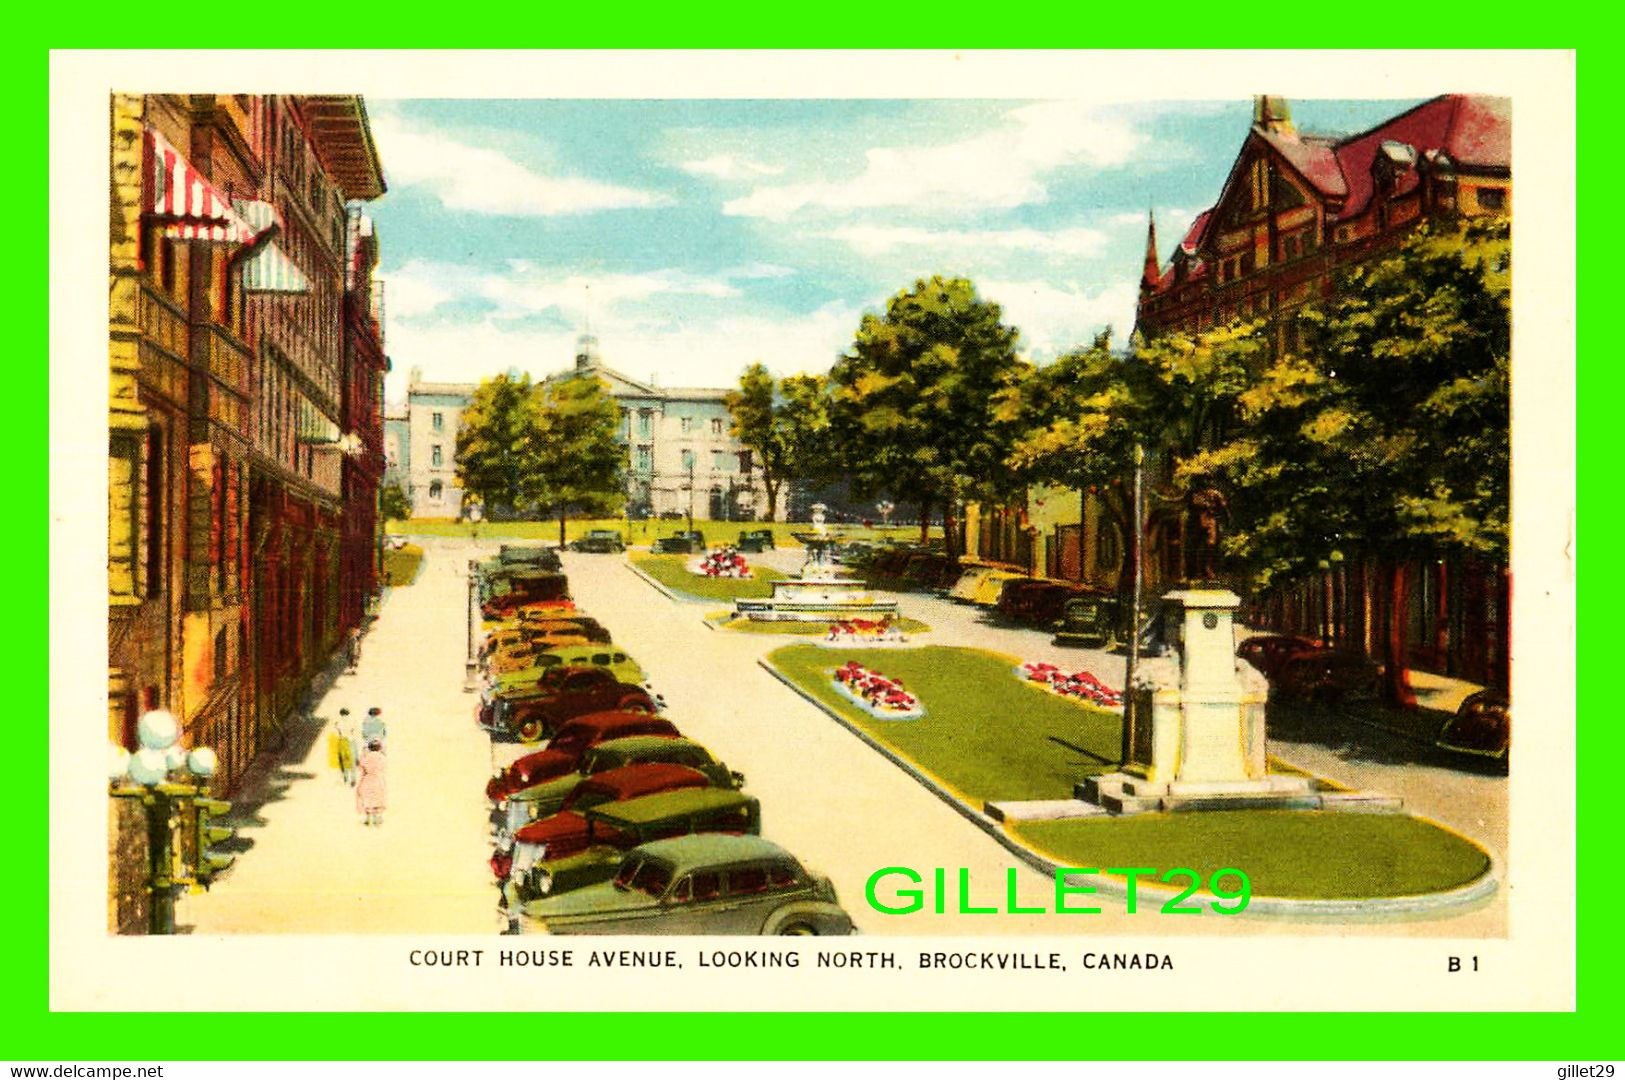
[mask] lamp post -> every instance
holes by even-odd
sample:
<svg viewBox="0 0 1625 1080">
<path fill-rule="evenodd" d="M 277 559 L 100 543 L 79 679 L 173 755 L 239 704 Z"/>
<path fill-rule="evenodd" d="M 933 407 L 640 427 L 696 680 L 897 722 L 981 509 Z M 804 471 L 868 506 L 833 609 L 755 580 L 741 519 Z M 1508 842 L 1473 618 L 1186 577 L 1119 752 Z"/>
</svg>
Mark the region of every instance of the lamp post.
<svg viewBox="0 0 1625 1080">
<path fill-rule="evenodd" d="M 210 841 L 229 838 L 234 829 L 208 826 L 209 819 L 227 811 L 231 805 L 206 798 L 207 781 L 219 770 L 215 753 L 205 746 L 188 750 L 179 745 L 179 727 L 174 715 L 161 709 L 146 712 L 137 723 L 138 750 L 132 754 L 113 746 L 109 769 L 110 793 L 113 797 L 138 799 L 144 811 L 148 851 L 147 888 L 149 899 L 148 934 L 174 934 L 176 885 L 195 883 L 206 887 L 233 860 L 207 850 Z M 176 815 L 196 820 L 199 834 L 189 875 L 184 864 L 177 874 L 173 835 Z"/>
<path fill-rule="evenodd" d="M 465 680 L 463 687 L 464 693 L 473 692 L 476 688 L 475 624 L 477 601 L 478 561 L 471 558 L 467 563 L 466 641 Z"/>
<path fill-rule="evenodd" d="M 1122 729 L 1121 761 L 1126 764 L 1130 759 L 1134 727 L 1136 694 L 1134 684 L 1140 649 L 1140 615 L 1142 604 L 1143 572 L 1143 448 L 1137 441 L 1134 447 L 1133 526 L 1133 577 L 1129 637 L 1129 654 L 1126 667 L 1124 690 L 1124 721 Z"/>
</svg>

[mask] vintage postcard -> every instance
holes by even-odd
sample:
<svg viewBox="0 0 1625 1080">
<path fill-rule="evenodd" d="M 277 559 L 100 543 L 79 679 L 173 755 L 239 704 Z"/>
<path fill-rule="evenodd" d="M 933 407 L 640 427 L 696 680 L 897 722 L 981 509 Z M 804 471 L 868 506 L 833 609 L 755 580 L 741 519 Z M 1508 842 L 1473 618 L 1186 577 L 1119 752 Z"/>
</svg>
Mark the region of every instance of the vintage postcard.
<svg viewBox="0 0 1625 1080">
<path fill-rule="evenodd" d="M 285 54 L 57 53 L 53 59 L 53 1008 L 458 1009 L 495 1007 L 538 985 L 569 1009 L 1572 1009 L 1574 1002 L 1573 142 L 1573 56 L 1555 53 L 1101 54 Z M 264 978 L 148 996 L 96 974 L 143 961 L 256 969 Z"/>
</svg>

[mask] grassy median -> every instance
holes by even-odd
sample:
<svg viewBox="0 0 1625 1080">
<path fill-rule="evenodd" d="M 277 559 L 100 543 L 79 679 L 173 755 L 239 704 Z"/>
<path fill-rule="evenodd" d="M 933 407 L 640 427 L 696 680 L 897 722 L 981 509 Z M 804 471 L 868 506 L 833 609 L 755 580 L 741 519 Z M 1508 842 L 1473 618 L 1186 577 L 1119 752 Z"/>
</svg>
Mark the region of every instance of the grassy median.
<svg viewBox="0 0 1625 1080">
<path fill-rule="evenodd" d="M 797 643 L 769 653 L 768 662 L 811 696 L 934 779 L 962 801 L 978 809 L 987 801 L 1070 798 L 1075 784 L 1087 775 L 1116 771 L 1122 722 L 1118 715 L 1056 696 L 1015 675 L 1016 659 L 980 650 L 939 646 L 891 650 L 823 648 Z M 1416 895 L 1449 890 L 1475 881 L 1490 868 L 1490 857 L 1475 844 L 1450 831 L 1409 815 L 1246 809 L 1012 823 L 1007 828 L 1012 837 L 1060 865 L 1105 869 L 1115 867 L 1190 868 L 1209 881 L 1216 870 L 1233 867 L 1249 875 L 1253 896 L 1289 899 L 1357 899 Z M 926 715 L 916 720 L 879 721 L 836 690 L 829 673 L 850 659 L 903 683 L 923 704 Z M 1272 771 L 1302 773 L 1296 768 L 1272 761 Z"/>
<path fill-rule="evenodd" d="M 1450 890 L 1478 879 L 1490 868 L 1490 857 L 1475 844 L 1451 832 L 1405 814 L 1332 813 L 1313 811 L 1240 810 L 1141 815 L 1114 819 L 1079 819 L 1011 824 L 1009 833 L 1061 865 L 1098 868 L 1122 867 L 1187 868 L 1198 872 L 1206 883 L 1219 868 L 1235 868 L 1248 875 L 1253 896 L 1292 899 L 1350 899 L 1407 896 Z"/>
<path fill-rule="evenodd" d="M 698 599 L 729 601 L 742 598 L 766 598 L 772 594 L 771 582 L 786 577 L 783 573 L 758 564 L 752 566 L 753 577 L 746 579 L 708 577 L 690 572 L 688 565 L 697 555 L 653 555 L 635 551 L 628 553 L 628 557 L 636 568 L 675 592 Z"/>
<path fill-rule="evenodd" d="M 983 650 L 944 646 L 892 649 L 841 649 L 798 644 L 775 650 L 767 659 L 786 677 L 886 746 L 920 765 L 975 807 L 987 800 L 1068 798 L 1082 777 L 1117 768 L 1122 721 L 1116 715 L 1051 693 L 1015 675 L 1018 659 Z M 917 720 L 889 721 L 873 718 L 836 690 L 829 672 L 851 659 L 900 682 L 920 700 L 926 714 Z"/>
</svg>

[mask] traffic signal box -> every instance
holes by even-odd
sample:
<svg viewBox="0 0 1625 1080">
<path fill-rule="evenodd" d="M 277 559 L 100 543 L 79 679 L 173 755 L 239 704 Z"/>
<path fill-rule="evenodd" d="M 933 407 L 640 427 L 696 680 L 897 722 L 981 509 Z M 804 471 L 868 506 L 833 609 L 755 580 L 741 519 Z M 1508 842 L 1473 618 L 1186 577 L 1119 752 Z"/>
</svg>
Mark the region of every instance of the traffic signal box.
<svg viewBox="0 0 1625 1080">
<path fill-rule="evenodd" d="M 235 836 L 236 828 L 225 824 L 220 820 L 231 811 L 232 804 L 227 801 L 198 797 L 191 801 L 193 810 L 196 842 L 194 883 L 206 890 L 218 876 L 230 868 L 236 859 L 234 855 L 212 849 L 216 845 L 228 841 Z"/>
</svg>

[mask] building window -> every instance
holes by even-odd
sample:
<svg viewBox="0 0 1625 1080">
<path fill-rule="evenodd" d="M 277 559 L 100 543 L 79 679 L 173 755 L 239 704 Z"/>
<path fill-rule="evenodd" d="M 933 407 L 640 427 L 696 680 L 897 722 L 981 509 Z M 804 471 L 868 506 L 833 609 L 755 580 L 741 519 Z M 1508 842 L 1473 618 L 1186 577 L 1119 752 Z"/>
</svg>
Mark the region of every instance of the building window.
<svg viewBox="0 0 1625 1080">
<path fill-rule="evenodd" d="M 430 500 L 441 500 L 443 493 L 443 485 L 441 481 L 430 481 L 428 492 Z"/>
<path fill-rule="evenodd" d="M 680 430 L 683 435 L 692 434 L 694 423 L 694 418 L 686 416 L 680 418 Z"/>
<path fill-rule="evenodd" d="M 1476 192 L 1479 207 L 1486 210 L 1499 211 L 1505 208 L 1505 190 L 1500 188 L 1481 187 Z"/>
<path fill-rule="evenodd" d="M 751 473 L 753 466 L 752 451 L 748 449 L 738 451 L 738 465 L 740 473 Z"/>
<path fill-rule="evenodd" d="M 145 464 L 145 511 L 143 523 L 146 560 L 145 595 L 149 597 L 160 595 L 165 591 L 165 505 L 164 492 L 167 443 L 163 429 L 156 425 L 148 428 Z"/>
<path fill-rule="evenodd" d="M 720 472 L 732 471 L 734 455 L 727 451 L 717 450 L 713 452 L 713 471 Z"/>
<path fill-rule="evenodd" d="M 713 437 L 722 437 L 724 434 L 724 421 L 720 418 L 713 418 L 711 421 L 711 429 Z"/>
<path fill-rule="evenodd" d="M 443 465 L 443 453 L 441 444 L 434 444 L 431 449 L 431 465 L 435 467 L 439 467 Z"/>
<path fill-rule="evenodd" d="M 692 472 L 695 467 L 695 455 L 693 450 L 685 449 L 681 451 L 681 466 L 683 470 Z"/>
<path fill-rule="evenodd" d="M 646 444 L 637 446 L 636 468 L 640 473 L 649 474 L 652 470 L 652 446 Z"/>
<path fill-rule="evenodd" d="M 444 428 L 444 414 L 441 412 L 434 412 L 431 417 L 431 424 L 434 431 L 442 431 Z"/>
<path fill-rule="evenodd" d="M 639 418 L 638 431 L 640 436 L 647 437 L 651 434 L 651 420 L 652 414 L 651 410 L 639 410 Z"/>
</svg>

